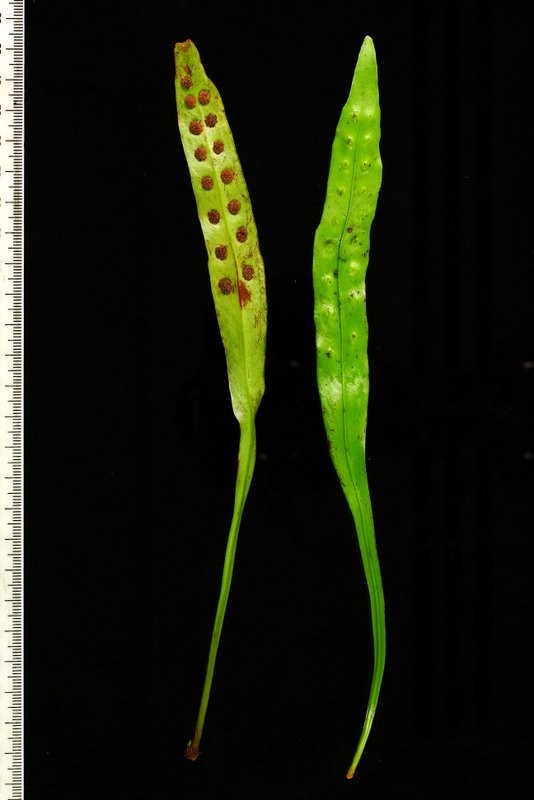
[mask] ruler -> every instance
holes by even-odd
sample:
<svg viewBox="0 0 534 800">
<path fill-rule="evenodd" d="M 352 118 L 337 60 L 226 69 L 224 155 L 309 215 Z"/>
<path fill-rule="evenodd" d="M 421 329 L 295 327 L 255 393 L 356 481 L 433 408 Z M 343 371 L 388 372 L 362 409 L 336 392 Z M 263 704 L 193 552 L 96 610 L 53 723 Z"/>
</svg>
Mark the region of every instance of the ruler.
<svg viewBox="0 0 534 800">
<path fill-rule="evenodd" d="M 18 799 L 24 797 L 23 754 L 23 389 L 23 191 L 24 155 L 24 0 L 0 0 L 0 800 Z"/>
</svg>

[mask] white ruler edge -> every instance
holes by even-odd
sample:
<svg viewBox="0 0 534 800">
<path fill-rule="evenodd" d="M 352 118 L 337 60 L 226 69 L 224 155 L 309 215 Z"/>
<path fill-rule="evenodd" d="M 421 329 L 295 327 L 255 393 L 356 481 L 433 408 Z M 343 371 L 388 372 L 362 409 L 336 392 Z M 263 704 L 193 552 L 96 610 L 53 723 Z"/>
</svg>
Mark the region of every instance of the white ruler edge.
<svg viewBox="0 0 534 800">
<path fill-rule="evenodd" d="M 24 0 L 0 0 L 0 303 L 0 800 L 18 800 L 24 796 L 23 754 L 24 748 L 23 707 L 23 352 L 23 324 L 24 146 Z"/>
</svg>

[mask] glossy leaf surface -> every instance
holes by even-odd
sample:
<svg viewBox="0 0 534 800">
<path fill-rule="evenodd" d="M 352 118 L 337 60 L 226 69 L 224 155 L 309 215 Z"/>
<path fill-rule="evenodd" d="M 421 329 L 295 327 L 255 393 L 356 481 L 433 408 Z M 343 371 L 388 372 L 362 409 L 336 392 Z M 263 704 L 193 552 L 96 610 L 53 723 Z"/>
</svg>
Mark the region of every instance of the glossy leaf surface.
<svg viewBox="0 0 534 800">
<path fill-rule="evenodd" d="M 342 111 L 334 140 L 323 215 L 315 236 L 313 269 L 317 359 L 317 376 L 324 422 L 332 459 L 354 518 L 370 599 L 374 646 L 374 667 L 368 707 L 361 737 L 347 777 L 351 778 L 363 751 L 374 717 L 385 664 L 385 627 L 384 600 L 365 461 L 365 448 L 369 389 L 368 346 L 368 329 L 365 300 L 365 280 L 369 257 L 371 224 L 375 214 L 382 175 L 382 165 L 379 148 L 380 132 L 380 117 L 376 57 L 372 40 L 367 36 L 360 52 L 349 97 Z"/>
</svg>

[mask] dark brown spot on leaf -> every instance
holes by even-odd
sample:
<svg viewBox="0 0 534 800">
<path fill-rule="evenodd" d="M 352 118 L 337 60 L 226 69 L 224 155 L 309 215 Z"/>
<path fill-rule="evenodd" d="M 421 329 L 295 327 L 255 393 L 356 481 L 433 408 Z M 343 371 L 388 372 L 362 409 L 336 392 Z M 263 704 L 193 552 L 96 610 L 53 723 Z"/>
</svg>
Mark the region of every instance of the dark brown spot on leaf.
<svg viewBox="0 0 534 800">
<path fill-rule="evenodd" d="M 209 176 L 203 176 L 201 180 L 202 189 L 209 190 L 213 189 L 214 184 L 213 179 Z"/>
<path fill-rule="evenodd" d="M 236 239 L 241 243 L 245 242 L 248 236 L 248 233 L 246 228 L 242 226 L 242 227 L 238 228 L 237 232 L 236 233 Z"/>
<path fill-rule="evenodd" d="M 206 160 L 207 156 L 207 152 L 206 148 L 202 147 L 199 147 L 195 150 L 194 155 L 196 160 L 201 162 Z"/>
<path fill-rule="evenodd" d="M 208 90 L 201 90 L 199 93 L 198 97 L 200 104 L 205 105 L 209 103 L 211 98 L 210 93 Z"/>
<path fill-rule="evenodd" d="M 203 126 L 201 122 L 198 120 L 194 120 L 190 123 L 189 128 L 189 130 L 192 134 L 197 135 L 201 134 L 203 130 Z"/>
<path fill-rule="evenodd" d="M 226 245 L 222 244 L 219 244 L 215 249 L 215 254 L 217 259 L 222 260 L 226 260 L 228 253 L 228 249 Z"/>
<path fill-rule="evenodd" d="M 226 295 L 230 294 L 233 290 L 232 282 L 230 278 L 226 277 L 219 280 L 218 285 L 220 290 L 222 294 Z"/>
<path fill-rule="evenodd" d="M 233 215 L 237 215 L 239 212 L 241 208 L 241 204 L 240 203 L 237 199 L 233 199 L 228 203 L 227 207 L 229 212 Z"/>
<path fill-rule="evenodd" d="M 214 153 L 218 155 L 222 153 L 224 150 L 224 144 L 225 143 L 220 140 L 216 140 L 213 145 L 213 149 Z"/>
<path fill-rule="evenodd" d="M 218 210 L 216 209 L 211 209 L 208 213 L 207 215 L 209 220 L 212 224 L 218 224 L 220 220 L 220 214 Z"/>
<path fill-rule="evenodd" d="M 211 113 L 205 117 L 205 122 L 207 127 L 212 128 L 217 124 L 217 117 L 215 114 Z"/>
<path fill-rule="evenodd" d="M 231 168 L 226 168 L 222 170 L 221 175 L 221 179 L 223 183 L 227 185 L 231 183 L 233 181 L 234 177 L 234 172 Z"/>
<path fill-rule="evenodd" d="M 192 95 L 187 95 L 184 100 L 186 106 L 190 109 L 194 108 L 196 105 L 196 98 Z"/>
<path fill-rule="evenodd" d="M 252 266 L 247 264 L 244 264 L 242 270 L 243 278 L 248 281 L 250 281 L 254 276 L 254 270 Z"/>
<path fill-rule="evenodd" d="M 180 81 L 181 86 L 186 89 L 190 89 L 193 84 L 192 77 L 191 79 L 190 75 L 185 74 L 181 76 Z"/>
</svg>

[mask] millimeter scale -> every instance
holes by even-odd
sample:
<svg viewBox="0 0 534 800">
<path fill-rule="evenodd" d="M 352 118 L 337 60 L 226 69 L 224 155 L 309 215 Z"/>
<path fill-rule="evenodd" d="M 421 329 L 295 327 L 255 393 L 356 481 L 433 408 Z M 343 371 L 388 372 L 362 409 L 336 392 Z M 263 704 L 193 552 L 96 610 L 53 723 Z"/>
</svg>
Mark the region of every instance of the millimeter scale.
<svg viewBox="0 0 534 800">
<path fill-rule="evenodd" d="M 24 796 L 23 755 L 23 336 L 23 262 L 24 98 L 24 0 L 0 0 L 0 800 L 18 800 Z"/>
</svg>

